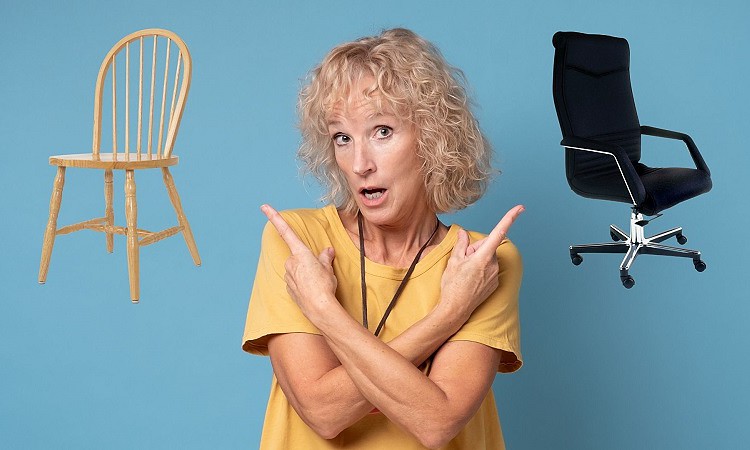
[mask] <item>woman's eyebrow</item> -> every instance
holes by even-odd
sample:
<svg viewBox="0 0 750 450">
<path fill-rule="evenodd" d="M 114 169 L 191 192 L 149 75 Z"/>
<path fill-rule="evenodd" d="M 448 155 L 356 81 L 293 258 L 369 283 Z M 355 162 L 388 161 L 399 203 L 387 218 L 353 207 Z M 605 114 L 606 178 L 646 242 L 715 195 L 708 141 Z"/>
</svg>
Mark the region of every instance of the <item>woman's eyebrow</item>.
<svg viewBox="0 0 750 450">
<path fill-rule="evenodd" d="M 396 115 L 387 113 L 375 111 L 365 117 L 367 123 L 376 123 L 382 120 L 389 120 L 401 122 Z M 326 121 L 326 125 L 328 128 L 335 127 L 339 127 L 344 125 L 341 119 L 336 118 L 332 118 Z"/>
</svg>

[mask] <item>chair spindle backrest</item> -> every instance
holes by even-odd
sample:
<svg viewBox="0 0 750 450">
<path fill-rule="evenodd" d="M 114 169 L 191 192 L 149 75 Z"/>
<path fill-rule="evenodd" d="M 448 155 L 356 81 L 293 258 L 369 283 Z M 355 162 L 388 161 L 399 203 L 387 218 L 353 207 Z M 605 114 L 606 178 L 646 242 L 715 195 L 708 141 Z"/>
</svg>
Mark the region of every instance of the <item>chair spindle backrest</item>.
<svg viewBox="0 0 750 450">
<path fill-rule="evenodd" d="M 149 159 L 170 158 L 190 87 L 192 67 L 190 53 L 181 38 L 172 32 L 160 29 L 145 29 L 131 34 L 120 40 L 109 52 L 102 63 L 96 82 L 93 136 L 93 155 L 100 155 L 103 123 L 102 114 L 105 107 L 105 91 L 109 90 L 106 85 L 111 83 L 111 97 L 109 101 L 112 112 L 111 130 L 112 134 L 112 154 L 125 160 L 145 158 Z M 137 70 L 131 70 L 131 48 L 137 55 Z M 137 93 L 131 87 L 131 81 L 138 84 Z M 137 111 L 133 111 L 130 103 L 137 103 Z M 135 130 L 131 129 L 132 118 L 136 120 Z M 135 133 L 135 144 L 132 143 L 131 135 Z M 146 108 L 148 117 L 143 118 Z M 170 99 L 167 105 L 168 94 Z"/>
</svg>

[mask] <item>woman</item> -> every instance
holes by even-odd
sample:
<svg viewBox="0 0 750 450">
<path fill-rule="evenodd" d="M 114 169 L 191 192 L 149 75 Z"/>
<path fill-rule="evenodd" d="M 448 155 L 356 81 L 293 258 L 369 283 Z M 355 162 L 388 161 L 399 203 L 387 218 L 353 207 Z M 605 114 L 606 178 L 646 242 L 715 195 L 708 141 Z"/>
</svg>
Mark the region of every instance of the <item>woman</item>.
<svg viewBox="0 0 750 450">
<path fill-rule="evenodd" d="M 504 235 L 523 207 L 512 208 L 488 236 L 441 224 L 436 214 L 464 208 L 483 195 L 490 172 L 490 148 L 469 109 L 460 73 L 448 65 L 435 47 L 409 30 L 396 29 L 335 47 L 315 70 L 300 94 L 302 144 L 298 156 L 326 187 L 332 204 L 321 209 L 295 210 L 280 214 L 266 204 L 261 208 L 271 222 L 264 229 L 260 259 L 251 297 L 243 343 L 245 352 L 270 355 L 274 374 L 261 443 L 262 448 L 321 449 L 504 448 L 491 387 L 496 372 L 511 372 L 521 367 L 517 300 L 521 279 L 521 257 Z"/>
</svg>

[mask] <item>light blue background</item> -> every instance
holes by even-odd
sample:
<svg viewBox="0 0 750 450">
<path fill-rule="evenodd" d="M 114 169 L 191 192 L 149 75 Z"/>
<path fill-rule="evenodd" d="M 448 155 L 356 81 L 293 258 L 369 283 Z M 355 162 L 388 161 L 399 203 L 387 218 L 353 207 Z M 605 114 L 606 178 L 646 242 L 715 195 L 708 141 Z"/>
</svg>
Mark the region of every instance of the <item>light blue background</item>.
<svg viewBox="0 0 750 450">
<path fill-rule="evenodd" d="M 750 388 L 747 380 L 750 306 L 747 290 L 748 168 L 750 10 L 745 1 L 379 2 L 142 1 L 0 2 L 0 383 L 0 448 L 255 448 L 259 439 L 271 374 L 269 360 L 241 353 L 240 342 L 264 221 L 257 207 L 265 201 L 279 208 L 316 207 L 318 188 L 299 179 L 296 160 L 295 98 L 302 77 L 335 44 L 395 26 L 409 27 L 437 44 L 450 62 L 462 68 L 470 81 L 483 128 L 496 147 L 496 164 L 503 172 L 480 203 L 446 220 L 486 232 L 511 205 L 525 203 L 527 211 L 510 233 L 525 258 L 521 306 L 525 365 L 519 373 L 498 376 L 494 385 L 507 442 L 510 449 L 741 448 L 750 440 Z M 194 268 L 182 238 L 173 238 L 144 249 L 141 255 L 142 304 L 129 302 L 124 238 L 117 237 L 113 256 L 105 252 L 103 234 L 84 232 L 57 238 L 46 286 L 35 282 L 54 171 L 47 163 L 48 155 L 89 150 L 94 80 L 103 55 L 123 35 L 146 26 L 168 28 L 183 36 L 194 58 L 194 81 L 175 151 L 182 159 L 173 172 L 204 263 Z M 589 255 L 581 267 L 571 266 L 567 245 L 608 240 L 608 224 L 627 226 L 628 206 L 584 199 L 572 194 L 565 181 L 559 130 L 551 96 L 552 36 L 558 29 L 621 35 L 631 42 L 633 87 L 642 123 L 691 133 L 713 172 L 714 190 L 670 211 L 649 228 L 654 232 L 681 224 L 691 246 L 702 250 L 709 269 L 699 275 L 688 260 L 641 257 L 632 271 L 637 283 L 631 291 L 619 285 L 617 256 Z M 67 176 L 59 225 L 102 215 L 102 172 L 70 169 Z M 153 230 L 172 226 L 174 218 L 158 172 L 138 172 L 139 224 Z M 648 139 L 646 162 L 691 164 L 682 144 Z M 123 175 L 115 175 L 117 221 L 124 225 Z"/>
</svg>

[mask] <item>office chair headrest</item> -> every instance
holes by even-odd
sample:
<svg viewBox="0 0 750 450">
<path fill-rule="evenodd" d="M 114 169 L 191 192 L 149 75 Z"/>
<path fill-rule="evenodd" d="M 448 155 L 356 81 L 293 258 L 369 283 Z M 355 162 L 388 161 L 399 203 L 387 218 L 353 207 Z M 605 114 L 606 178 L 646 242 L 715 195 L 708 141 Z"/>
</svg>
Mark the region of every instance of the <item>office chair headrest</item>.
<svg viewBox="0 0 750 450">
<path fill-rule="evenodd" d="M 594 76 L 598 76 L 617 71 L 629 69 L 629 46 L 626 39 L 612 36 L 571 32 L 556 32 L 553 37 L 552 42 L 557 51 L 564 51 L 564 64 L 566 68 L 574 68 Z"/>
</svg>

